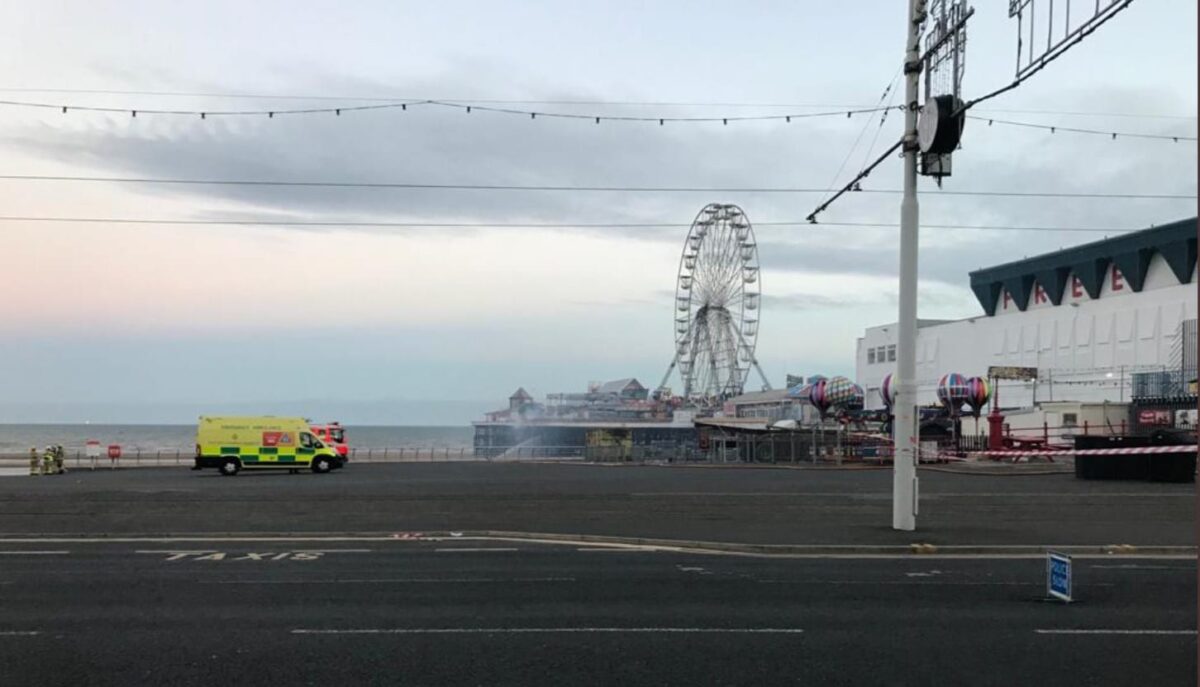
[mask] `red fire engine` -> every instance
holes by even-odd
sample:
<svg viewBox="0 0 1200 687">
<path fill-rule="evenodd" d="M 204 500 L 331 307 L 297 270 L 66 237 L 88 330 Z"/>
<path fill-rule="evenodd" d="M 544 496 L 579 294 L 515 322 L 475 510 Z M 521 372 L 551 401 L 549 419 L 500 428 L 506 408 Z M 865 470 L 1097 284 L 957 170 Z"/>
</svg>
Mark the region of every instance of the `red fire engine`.
<svg viewBox="0 0 1200 687">
<path fill-rule="evenodd" d="M 346 441 L 345 430 L 338 422 L 331 422 L 324 425 L 311 425 L 310 428 L 313 434 L 324 443 L 334 448 L 341 457 L 348 458 L 349 447 Z"/>
</svg>

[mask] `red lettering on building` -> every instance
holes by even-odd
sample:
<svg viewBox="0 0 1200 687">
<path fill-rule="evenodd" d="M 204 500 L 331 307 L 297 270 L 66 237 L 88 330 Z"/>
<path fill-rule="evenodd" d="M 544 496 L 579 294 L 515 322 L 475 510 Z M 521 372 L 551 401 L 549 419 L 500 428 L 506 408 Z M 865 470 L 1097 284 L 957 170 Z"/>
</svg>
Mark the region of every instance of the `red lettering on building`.
<svg viewBox="0 0 1200 687">
<path fill-rule="evenodd" d="M 1123 276 L 1118 268 L 1114 265 L 1112 269 L 1111 286 L 1111 291 L 1119 291 L 1124 289 Z"/>
<path fill-rule="evenodd" d="M 1047 295 L 1041 284 L 1037 285 L 1035 290 L 1034 297 L 1035 304 L 1038 304 L 1047 302 Z"/>
<path fill-rule="evenodd" d="M 1082 284 L 1078 277 L 1072 276 L 1072 298 L 1077 299 L 1082 298 L 1083 294 Z"/>
</svg>

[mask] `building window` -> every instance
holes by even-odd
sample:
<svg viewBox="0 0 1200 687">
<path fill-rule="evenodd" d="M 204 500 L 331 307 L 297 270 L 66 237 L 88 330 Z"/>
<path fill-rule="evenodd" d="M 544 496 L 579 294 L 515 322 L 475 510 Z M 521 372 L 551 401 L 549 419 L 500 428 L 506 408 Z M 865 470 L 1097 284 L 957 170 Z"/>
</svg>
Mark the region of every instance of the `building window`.
<svg viewBox="0 0 1200 687">
<path fill-rule="evenodd" d="M 1062 418 L 1063 426 L 1068 427 L 1073 427 L 1077 426 L 1077 413 L 1063 413 Z"/>
<path fill-rule="evenodd" d="M 876 349 L 876 354 L 877 362 L 881 363 L 885 362 L 886 348 L 887 347 L 881 346 Z"/>
<path fill-rule="evenodd" d="M 889 345 L 887 348 L 887 357 L 889 362 L 895 362 L 896 358 L 896 345 Z"/>
<path fill-rule="evenodd" d="M 868 351 L 868 358 L 867 360 L 868 364 L 874 364 L 876 361 L 876 353 L 874 348 L 870 348 Z"/>
</svg>

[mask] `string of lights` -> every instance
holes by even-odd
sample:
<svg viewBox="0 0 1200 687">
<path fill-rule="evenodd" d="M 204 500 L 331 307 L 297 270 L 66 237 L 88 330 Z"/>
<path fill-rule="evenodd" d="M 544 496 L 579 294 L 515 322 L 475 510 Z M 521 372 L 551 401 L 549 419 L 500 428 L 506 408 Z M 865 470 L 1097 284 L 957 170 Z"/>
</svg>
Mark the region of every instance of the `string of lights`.
<svg viewBox="0 0 1200 687">
<path fill-rule="evenodd" d="M 967 119 L 986 121 L 989 126 L 996 124 L 1045 130 L 1052 134 L 1061 132 L 1107 136 L 1114 140 L 1119 137 L 1145 139 L 1170 140 L 1174 142 L 1185 141 L 1197 141 L 1197 137 L 1193 136 L 1121 132 L 1104 130 L 1041 124 L 1008 120 L 982 116 L 966 115 Z"/>
<path fill-rule="evenodd" d="M 646 116 L 537 111 L 471 102 L 423 99 L 361 104 L 349 104 L 327 107 L 221 110 L 162 109 L 125 106 L 120 107 L 6 100 L 0 100 L 0 106 L 57 110 L 64 114 L 74 111 L 129 115 L 134 118 L 140 116 L 178 116 L 204 119 L 224 117 L 279 117 L 299 115 L 336 115 L 372 111 L 433 107 L 456 109 L 465 113 L 482 112 L 537 118 L 587 120 L 598 124 L 604 121 L 652 123 L 721 123 L 757 121 L 782 121 L 789 124 L 793 119 L 827 118 L 838 116 L 851 117 L 857 114 L 884 115 L 893 110 L 904 111 L 905 105 L 883 105 L 812 112 L 793 112 L 785 114 L 772 114 L 704 116 Z M 1154 134 L 1060 126 L 968 115 L 972 119 L 998 124 L 1046 130 L 1052 133 L 1063 132 L 1126 138 L 1170 140 L 1175 142 L 1198 140 L 1193 136 Z"/>
<path fill-rule="evenodd" d="M 825 189 L 813 187 L 766 187 L 637 186 L 471 184 L 345 181 L 234 179 L 208 179 L 7 174 L 0 174 L 0 180 L 49 182 L 113 183 L 179 185 L 250 186 L 273 187 L 385 189 L 406 190 L 456 190 L 479 191 L 660 193 L 703 193 L 823 194 Z M 999 197 L 1169 200 L 1196 200 L 1197 194 L 1088 192 L 1017 191 L 998 190 L 934 190 L 926 193 L 926 197 L 949 196 L 976 196 Z M 853 193 L 876 194 L 901 194 L 902 189 L 856 189 Z"/>
<path fill-rule="evenodd" d="M 140 115 L 197 117 L 203 119 L 226 117 L 268 117 L 303 115 L 334 115 L 375 110 L 402 110 L 420 107 L 436 107 L 456 109 L 469 114 L 476 111 L 520 116 L 532 119 L 543 118 L 581 120 L 590 120 L 597 124 L 603 121 L 655 123 L 722 123 L 756 121 L 781 121 L 789 124 L 792 120 L 843 116 L 849 118 L 856 114 L 874 113 L 886 108 L 877 107 L 774 114 L 703 116 L 644 116 L 538 111 L 475 103 L 426 99 L 405 101 L 309 108 L 284 108 L 261 110 L 197 110 L 142 108 L 134 106 L 118 107 L 9 100 L 0 100 L 0 106 L 57 110 L 64 114 L 74 111 L 116 114 L 127 114 L 134 118 Z"/>
<path fill-rule="evenodd" d="M 392 95 L 350 95 L 183 91 L 83 88 L 0 87 L 0 93 L 40 93 L 201 98 L 355 102 L 381 102 L 385 103 L 437 101 L 462 104 L 595 106 L 620 107 L 759 108 L 828 109 L 841 111 L 863 109 L 870 106 L 860 104 L 775 102 L 769 101 L 750 102 L 740 101 L 703 101 L 572 99 L 508 99 L 486 98 L 417 98 Z M 1118 112 L 1091 110 L 1067 110 L 1006 108 L 977 110 L 980 114 L 1025 114 L 1066 116 L 1195 120 L 1195 114 L 1135 112 Z"/>
<path fill-rule="evenodd" d="M 112 217 L 77 217 L 0 215 L 1 222 L 30 222 L 96 224 L 233 226 L 379 228 L 466 228 L 489 229 L 514 228 L 547 229 L 619 229 L 623 228 L 674 229 L 690 227 L 688 223 L 646 223 L 624 222 L 592 223 L 486 222 L 396 221 L 346 220 L 275 220 L 224 218 L 220 219 L 167 219 Z M 983 225 L 928 224 L 925 228 L 934 229 L 980 231 L 1079 232 L 1089 233 L 1120 234 L 1132 230 L 1117 228 Z M 863 222 L 826 222 L 814 227 L 897 228 L 897 223 Z M 753 222 L 755 227 L 776 227 L 813 226 L 803 220 Z"/>
</svg>

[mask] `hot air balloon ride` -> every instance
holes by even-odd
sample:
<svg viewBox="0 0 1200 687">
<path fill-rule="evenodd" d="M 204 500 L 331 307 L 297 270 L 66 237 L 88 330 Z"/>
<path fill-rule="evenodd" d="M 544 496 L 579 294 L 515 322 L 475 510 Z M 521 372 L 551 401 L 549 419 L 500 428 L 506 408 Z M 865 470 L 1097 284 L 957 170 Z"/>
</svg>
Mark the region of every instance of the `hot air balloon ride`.
<svg viewBox="0 0 1200 687">
<path fill-rule="evenodd" d="M 820 378 L 808 385 L 808 393 L 810 402 L 818 411 L 823 419 L 830 405 L 827 398 L 826 390 L 828 381 L 824 378 Z"/>
<path fill-rule="evenodd" d="M 825 392 L 825 398 L 829 406 L 847 409 L 863 406 L 863 389 L 845 376 L 836 376 L 826 381 Z"/>
<path fill-rule="evenodd" d="M 893 385 L 893 376 L 890 372 L 882 380 L 879 392 L 883 403 L 890 413 L 895 401 L 895 389 Z"/>
<path fill-rule="evenodd" d="M 968 398 L 967 378 L 957 373 L 950 373 L 943 376 L 940 380 L 937 387 L 937 397 L 939 401 L 948 411 L 952 417 L 957 417 Z"/>
<path fill-rule="evenodd" d="M 966 404 L 971 407 L 971 414 L 977 419 L 981 414 L 984 407 L 991 398 L 991 386 L 986 378 L 976 376 L 966 380 L 967 390 Z"/>
</svg>

